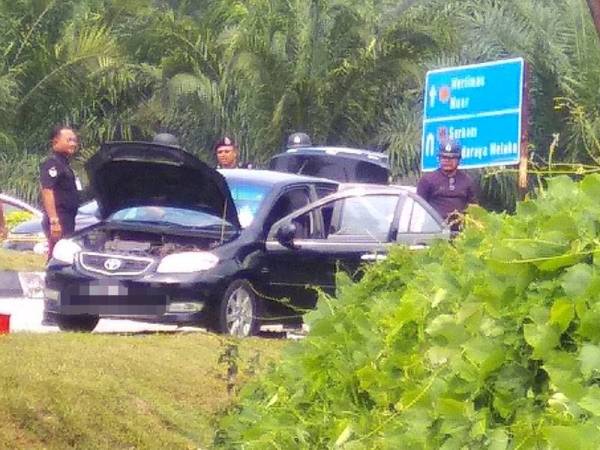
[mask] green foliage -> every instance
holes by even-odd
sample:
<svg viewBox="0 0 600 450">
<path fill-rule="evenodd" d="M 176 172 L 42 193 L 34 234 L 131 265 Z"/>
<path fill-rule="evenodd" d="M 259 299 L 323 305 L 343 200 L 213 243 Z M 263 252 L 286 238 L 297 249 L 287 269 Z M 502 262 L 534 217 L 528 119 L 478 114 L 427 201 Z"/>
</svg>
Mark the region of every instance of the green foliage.
<svg viewBox="0 0 600 450">
<path fill-rule="evenodd" d="M 5 219 L 6 225 L 9 230 L 15 226 L 20 223 L 28 220 L 32 218 L 32 214 L 28 212 L 24 211 L 14 211 L 5 215 Z"/>
<path fill-rule="evenodd" d="M 480 208 L 471 208 L 466 231 L 452 243 L 440 243 L 421 253 L 396 247 L 385 262 L 371 267 L 360 284 L 343 283 L 336 299 L 321 297 L 318 309 L 309 316 L 311 335 L 288 350 L 282 362 L 267 375 L 245 389 L 241 402 L 223 421 L 219 444 L 227 448 L 312 448 L 391 449 L 401 448 L 444 449 L 479 448 L 510 449 L 523 448 L 600 449 L 600 371 L 600 222 L 600 175 L 590 175 L 578 184 L 566 177 L 553 178 L 537 199 L 520 203 L 514 216 L 489 213 Z"/>
<path fill-rule="evenodd" d="M 402 0 L 239 1 L 69 0 L 0 0 L 0 185 L 31 201 L 38 188 L 32 161 L 47 152 L 47 131 L 58 121 L 80 126 L 83 146 L 79 163 L 91 156 L 105 139 L 149 139 L 158 131 L 174 131 L 186 148 L 206 160 L 212 160 L 211 144 L 226 131 L 240 143 L 241 158 L 261 165 L 280 149 L 291 131 L 307 131 L 316 143 L 377 148 L 387 152 L 397 178 L 416 178 L 420 150 L 424 73 L 429 69 L 522 55 L 529 64 L 529 141 L 534 163 L 544 165 L 554 133 L 560 135 L 554 163 L 599 163 L 600 102 L 598 98 L 600 48 L 585 0 L 544 1 L 540 0 L 426 0 Z M 512 211 L 517 195 L 513 176 L 497 173 L 481 178 L 485 206 Z M 8 163 L 27 169 L 13 173 L 2 168 Z"/>
<path fill-rule="evenodd" d="M 31 271 L 42 272 L 45 270 L 46 262 L 46 256 L 37 254 L 30 252 L 17 251 L 0 249 L 0 271 L 25 271 L 23 272 Z"/>
</svg>

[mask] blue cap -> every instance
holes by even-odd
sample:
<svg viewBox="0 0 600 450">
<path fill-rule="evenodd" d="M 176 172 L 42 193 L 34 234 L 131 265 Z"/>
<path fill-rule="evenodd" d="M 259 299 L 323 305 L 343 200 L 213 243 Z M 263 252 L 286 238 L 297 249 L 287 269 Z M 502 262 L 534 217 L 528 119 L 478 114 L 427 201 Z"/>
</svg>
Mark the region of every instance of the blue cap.
<svg viewBox="0 0 600 450">
<path fill-rule="evenodd" d="M 446 158 L 453 158 L 460 159 L 461 157 L 462 147 L 459 142 L 453 141 L 448 141 L 440 144 L 438 156 Z"/>
</svg>

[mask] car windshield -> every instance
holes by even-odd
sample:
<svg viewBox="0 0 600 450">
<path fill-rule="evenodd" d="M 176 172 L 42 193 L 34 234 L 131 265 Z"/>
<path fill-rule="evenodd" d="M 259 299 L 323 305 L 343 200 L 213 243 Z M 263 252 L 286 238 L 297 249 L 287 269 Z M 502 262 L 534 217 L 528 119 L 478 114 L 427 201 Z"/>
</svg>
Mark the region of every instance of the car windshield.
<svg viewBox="0 0 600 450">
<path fill-rule="evenodd" d="M 224 227 L 225 231 L 230 231 L 234 230 L 233 225 L 209 212 L 173 207 L 156 206 L 140 206 L 125 208 L 114 213 L 109 219 L 111 221 L 147 223 L 168 226 L 187 228 L 200 228 L 218 230 Z"/>
<path fill-rule="evenodd" d="M 96 201 L 95 200 L 86 203 L 79 207 L 78 212 L 78 214 L 91 215 L 95 215 L 98 209 L 98 206 Z"/>
<path fill-rule="evenodd" d="M 228 179 L 227 181 L 238 213 L 238 218 L 240 225 L 244 228 L 248 227 L 252 222 L 271 186 L 252 181 L 246 180 L 242 180 Z"/>
</svg>

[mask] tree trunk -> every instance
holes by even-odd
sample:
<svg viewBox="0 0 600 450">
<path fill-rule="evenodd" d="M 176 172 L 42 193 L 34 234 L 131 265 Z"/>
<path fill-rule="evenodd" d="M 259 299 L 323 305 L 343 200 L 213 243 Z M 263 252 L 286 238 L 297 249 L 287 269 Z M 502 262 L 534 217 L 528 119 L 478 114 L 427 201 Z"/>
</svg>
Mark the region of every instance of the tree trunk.
<svg viewBox="0 0 600 450">
<path fill-rule="evenodd" d="M 600 0 L 586 0 L 590 10 L 596 29 L 599 37 L 600 37 Z"/>
</svg>

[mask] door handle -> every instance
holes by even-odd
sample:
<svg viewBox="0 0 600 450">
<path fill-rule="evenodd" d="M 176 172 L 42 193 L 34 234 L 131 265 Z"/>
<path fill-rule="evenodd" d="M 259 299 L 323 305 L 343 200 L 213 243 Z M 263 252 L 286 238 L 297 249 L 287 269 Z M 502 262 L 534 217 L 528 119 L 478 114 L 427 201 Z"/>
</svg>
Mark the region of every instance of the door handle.
<svg viewBox="0 0 600 450">
<path fill-rule="evenodd" d="M 371 253 L 369 254 L 365 254 L 361 255 L 361 260 L 364 261 L 381 261 L 386 259 L 388 255 L 383 254 Z"/>
</svg>

